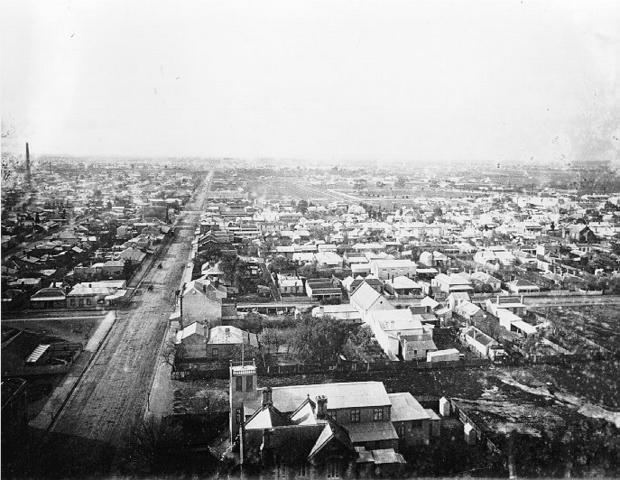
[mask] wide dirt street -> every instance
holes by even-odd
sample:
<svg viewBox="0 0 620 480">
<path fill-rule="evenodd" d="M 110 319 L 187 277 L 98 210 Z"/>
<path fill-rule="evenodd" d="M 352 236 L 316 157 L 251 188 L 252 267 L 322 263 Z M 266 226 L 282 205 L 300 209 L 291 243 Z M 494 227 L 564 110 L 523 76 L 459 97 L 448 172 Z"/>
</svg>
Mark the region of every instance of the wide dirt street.
<svg viewBox="0 0 620 480">
<path fill-rule="evenodd" d="M 117 320 L 109 335 L 53 425 L 40 453 L 41 468 L 62 475 L 85 475 L 108 472 L 124 460 L 125 448 L 132 428 L 140 422 L 143 415 L 167 321 L 174 309 L 175 291 L 179 286 L 183 269 L 187 261 L 194 233 L 210 183 L 210 174 L 180 216 L 175 237 L 144 277 L 141 287 L 133 299 L 129 309 L 118 311 Z M 148 291 L 147 285 L 153 285 L 152 291 Z M 163 265 L 161 269 L 156 267 L 159 262 Z"/>
</svg>

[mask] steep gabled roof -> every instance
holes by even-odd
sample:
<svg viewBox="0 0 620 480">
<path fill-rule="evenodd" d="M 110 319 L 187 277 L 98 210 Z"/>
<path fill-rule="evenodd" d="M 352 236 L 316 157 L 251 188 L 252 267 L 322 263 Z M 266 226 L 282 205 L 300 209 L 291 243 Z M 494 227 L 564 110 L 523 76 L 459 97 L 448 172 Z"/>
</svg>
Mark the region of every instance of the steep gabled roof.
<svg viewBox="0 0 620 480">
<path fill-rule="evenodd" d="M 194 322 L 177 332 L 177 342 L 180 342 L 186 338 L 192 335 L 196 334 L 205 337 L 205 326 L 198 322 Z"/>
<path fill-rule="evenodd" d="M 268 429 L 281 426 L 291 425 L 291 422 L 287 415 L 284 414 L 272 405 L 267 405 L 256 411 L 246 422 L 244 427 L 248 430 L 255 429 Z"/>
<path fill-rule="evenodd" d="M 388 302 L 382 295 L 366 282 L 362 282 L 353 293 L 350 298 L 350 302 L 359 309 L 365 311 L 369 310 L 372 306 L 381 301 Z"/>
<path fill-rule="evenodd" d="M 290 416 L 292 422 L 299 425 L 310 424 L 315 424 L 317 423 L 315 415 L 315 411 L 316 405 L 308 396 L 300 405 Z"/>
<path fill-rule="evenodd" d="M 334 421 L 331 417 L 327 416 L 325 426 L 323 430 L 317 439 L 315 444 L 309 454 L 307 459 L 311 460 L 315 457 L 330 443 L 335 442 L 352 454 L 355 454 L 355 449 L 352 443 L 347 430 Z"/>
</svg>

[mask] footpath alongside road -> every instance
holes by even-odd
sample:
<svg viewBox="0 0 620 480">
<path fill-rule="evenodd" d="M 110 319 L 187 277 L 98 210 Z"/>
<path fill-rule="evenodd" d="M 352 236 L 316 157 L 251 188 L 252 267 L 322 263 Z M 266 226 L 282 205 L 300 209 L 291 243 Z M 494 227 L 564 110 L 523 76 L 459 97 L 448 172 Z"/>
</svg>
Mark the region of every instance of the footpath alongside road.
<svg viewBox="0 0 620 480">
<path fill-rule="evenodd" d="M 145 412 L 145 419 L 152 418 L 158 421 L 165 416 L 171 414 L 173 410 L 174 394 L 172 383 L 172 365 L 174 361 L 174 355 L 171 351 L 168 358 L 164 357 L 163 352 L 174 342 L 176 333 L 172 326 L 172 320 L 180 318 L 180 307 L 178 299 L 174 311 L 171 315 L 162 342 L 160 346 L 156 363 L 156 370 L 148 397 Z M 191 281 L 194 266 L 193 261 L 197 252 L 197 245 L 192 241 L 192 246 L 185 263 L 185 267 L 182 274 L 178 290 L 182 291 L 185 284 Z M 206 188 L 210 188 L 211 175 L 206 179 Z"/>
<path fill-rule="evenodd" d="M 170 352 L 168 358 L 164 358 L 163 351 L 168 348 L 174 342 L 176 333 L 172 326 L 173 321 L 180 318 L 180 306 L 178 302 L 174 311 L 171 315 L 162 343 L 160 346 L 156 370 L 147 401 L 145 413 L 145 418 L 153 418 L 158 421 L 165 416 L 171 414 L 173 410 L 174 394 L 172 383 L 172 365 L 174 361 L 174 353 Z M 187 263 L 178 289 L 182 289 L 183 285 L 191 280 L 193 268 L 193 263 Z M 192 260 L 195 253 L 193 249 L 189 256 L 188 262 Z"/>
<path fill-rule="evenodd" d="M 73 365 L 63 381 L 59 386 L 55 388 L 50 397 L 39 413 L 29 424 L 31 427 L 45 431 L 49 429 L 66 403 L 69 397 L 84 374 L 87 369 L 91 364 L 97 353 L 101 344 L 105 341 L 116 319 L 116 315 L 113 311 L 108 313 L 102 321 Z"/>
</svg>

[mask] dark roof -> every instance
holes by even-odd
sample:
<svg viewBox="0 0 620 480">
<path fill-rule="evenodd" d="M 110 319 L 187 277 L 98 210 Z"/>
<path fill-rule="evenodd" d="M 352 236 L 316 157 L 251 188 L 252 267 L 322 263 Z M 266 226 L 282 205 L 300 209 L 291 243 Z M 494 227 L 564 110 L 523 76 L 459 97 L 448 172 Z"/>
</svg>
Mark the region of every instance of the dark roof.
<svg viewBox="0 0 620 480">
<path fill-rule="evenodd" d="M 281 455 L 280 460 L 289 464 L 294 464 L 306 461 L 311 451 L 325 427 L 325 423 L 316 425 L 298 425 L 277 427 L 270 430 L 271 435 L 270 442 L 274 452 L 278 452 Z"/>
</svg>

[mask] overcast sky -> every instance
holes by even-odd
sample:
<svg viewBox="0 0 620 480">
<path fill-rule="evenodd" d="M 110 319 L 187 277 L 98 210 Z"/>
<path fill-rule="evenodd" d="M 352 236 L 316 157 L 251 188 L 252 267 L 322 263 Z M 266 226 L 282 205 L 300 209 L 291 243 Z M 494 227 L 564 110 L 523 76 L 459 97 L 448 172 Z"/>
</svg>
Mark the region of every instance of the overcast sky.
<svg viewBox="0 0 620 480">
<path fill-rule="evenodd" d="M 2 1 L 2 112 L 3 148 L 20 150 L 27 139 L 35 153 L 102 154 L 169 156 L 296 157 L 328 162 L 359 159 L 383 159 L 422 162 L 484 159 L 510 162 L 535 157 L 543 162 L 577 154 L 584 124 L 603 125 L 597 134 L 607 137 L 619 106 L 620 2 L 499 0 L 487 1 L 253 1 L 14 1 Z"/>
</svg>

